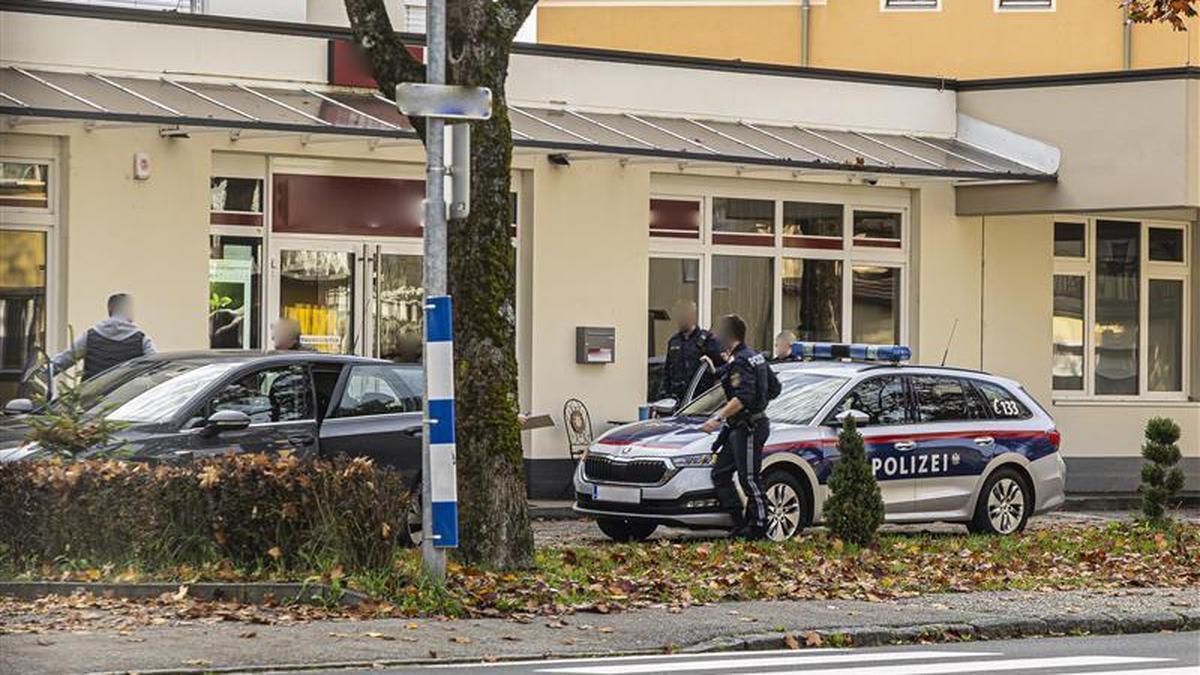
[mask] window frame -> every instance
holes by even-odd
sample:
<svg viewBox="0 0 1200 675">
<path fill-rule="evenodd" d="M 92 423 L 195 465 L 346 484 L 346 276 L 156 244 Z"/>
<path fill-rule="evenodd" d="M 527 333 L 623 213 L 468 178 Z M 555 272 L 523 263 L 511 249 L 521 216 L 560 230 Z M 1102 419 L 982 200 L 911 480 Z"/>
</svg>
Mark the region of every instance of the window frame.
<svg viewBox="0 0 1200 675">
<path fill-rule="evenodd" d="M 913 239 L 910 201 L 897 194 L 892 198 L 874 198 L 876 188 L 825 191 L 816 186 L 776 186 L 704 180 L 699 188 L 671 189 L 651 190 L 648 199 L 667 199 L 700 201 L 701 233 L 698 240 L 648 236 L 649 242 L 647 258 L 672 257 L 698 258 L 700 262 L 699 325 L 710 326 L 715 319 L 711 312 L 713 256 L 737 256 L 773 259 L 774 273 L 771 335 L 777 335 L 783 328 L 783 260 L 808 258 L 841 261 L 843 267 L 839 341 L 848 341 L 853 331 L 853 270 L 856 265 L 870 265 L 897 269 L 900 275 L 899 333 L 896 344 L 907 344 L 910 332 L 910 255 Z M 772 245 L 725 244 L 713 242 L 713 200 L 719 198 L 765 200 L 774 202 L 774 239 Z M 840 204 L 843 210 L 841 249 L 805 248 L 785 245 L 783 230 L 784 202 Z M 900 215 L 900 244 L 898 248 L 860 246 L 853 245 L 853 215 L 855 211 L 890 212 Z M 770 345 L 753 345 L 768 350 Z"/>
<path fill-rule="evenodd" d="M 1106 402 L 1159 401 L 1188 401 L 1191 384 L 1194 334 L 1191 313 L 1193 239 L 1195 226 L 1186 222 L 1082 216 L 1056 216 L 1053 222 L 1076 222 L 1085 224 L 1085 258 L 1053 256 L 1051 284 L 1054 276 L 1083 276 L 1085 293 L 1083 342 L 1084 364 L 1084 386 L 1082 390 L 1051 389 L 1055 401 L 1097 401 Z M 1097 290 L 1095 269 L 1096 241 L 1096 223 L 1102 219 L 1135 223 L 1140 227 L 1138 333 L 1138 394 L 1095 394 L 1096 361 L 1095 342 Z M 1181 389 L 1173 391 L 1155 391 L 1149 389 L 1149 285 L 1151 280 L 1179 281 L 1182 286 L 1182 368 Z M 1151 227 L 1183 230 L 1183 261 L 1151 261 L 1149 255 L 1149 233 Z M 1051 251 L 1053 255 L 1053 232 L 1051 238 Z M 1053 337 L 1049 348 L 1053 350 Z"/>
<path fill-rule="evenodd" d="M 1054 12 L 1057 8 L 1057 0 L 994 0 L 994 11 L 998 13 L 1002 12 L 1006 13 L 1023 12 Z M 1006 4 L 1013 2 L 1017 4 Z"/>
<path fill-rule="evenodd" d="M 880 0 L 880 11 L 885 12 L 908 12 L 921 11 L 938 12 L 942 11 L 943 5 L 942 0 L 928 0 L 924 3 L 923 0 Z"/>
</svg>

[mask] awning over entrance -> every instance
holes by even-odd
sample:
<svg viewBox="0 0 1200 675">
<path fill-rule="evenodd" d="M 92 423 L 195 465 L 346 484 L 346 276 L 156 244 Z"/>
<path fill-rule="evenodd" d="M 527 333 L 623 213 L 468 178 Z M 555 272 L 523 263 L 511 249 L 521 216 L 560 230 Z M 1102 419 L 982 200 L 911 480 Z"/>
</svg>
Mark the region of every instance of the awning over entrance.
<svg viewBox="0 0 1200 675">
<path fill-rule="evenodd" d="M 515 146 L 580 156 L 591 155 L 868 174 L 927 176 L 964 180 L 1001 181 L 1055 181 L 1059 154 L 1055 149 L 982 123 L 962 123 L 957 137 L 855 131 L 686 117 L 515 105 L 509 107 Z M 416 140 L 412 125 L 389 100 L 376 93 L 290 89 L 247 84 L 188 81 L 166 76 L 155 79 L 83 73 L 52 72 L 9 66 L 0 69 L 0 114 L 9 118 L 152 124 L 172 128 L 214 128 Z"/>
</svg>

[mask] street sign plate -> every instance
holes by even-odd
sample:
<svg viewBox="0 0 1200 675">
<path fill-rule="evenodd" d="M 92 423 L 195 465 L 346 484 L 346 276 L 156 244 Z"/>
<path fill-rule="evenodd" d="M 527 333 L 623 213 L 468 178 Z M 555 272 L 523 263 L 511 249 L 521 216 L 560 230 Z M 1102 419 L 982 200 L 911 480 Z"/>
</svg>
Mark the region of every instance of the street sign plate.
<svg viewBox="0 0 1200 675">
<path fill-rule="evenodd" d="M 419 83 L 402 83 L 396 86 L 396 102 L 400 112 L 408 116 L 421 117 L 430 117 L 454 120 L 485 120 L 491 118 L 492 92 L 489 88 Z"/>
</svg>

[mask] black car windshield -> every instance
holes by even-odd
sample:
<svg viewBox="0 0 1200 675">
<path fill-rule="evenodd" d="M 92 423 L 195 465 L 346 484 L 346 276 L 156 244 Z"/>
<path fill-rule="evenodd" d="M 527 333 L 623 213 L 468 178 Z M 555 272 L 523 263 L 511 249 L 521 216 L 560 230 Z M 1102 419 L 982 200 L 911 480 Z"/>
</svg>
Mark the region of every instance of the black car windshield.
<svg viewBox="0 0 1200 675">
<path fill-rule="evenodd" d="M 769 403 L 766 412 L 771 421 L 800 425 L 808 424 L 834 393 L 846 382 L 848 378 L 815 373 L 793 368 L 775 371 L 783 387 L 780 396 Z M 678 412 L 678 416 L 707 417 L 717 412 L 727 402 L 722 386 L 716 386 L 702 394 Z"/>
<path fill-rule="evenodd" d="M 92 416 L 104 415 L 115 421 L 142 423 L 166 421 L 199 391 L 228 371 L 240 365 L 237 361 L 223 361 L 215 363 L 189 360 L 174 361 L 133 361 L 114 368 L 80 385 L 79 394 L 84 404 L 85 415 Z M 52 411 L 62 404 L 57 402 L 50 405 Z"/>
</svg>

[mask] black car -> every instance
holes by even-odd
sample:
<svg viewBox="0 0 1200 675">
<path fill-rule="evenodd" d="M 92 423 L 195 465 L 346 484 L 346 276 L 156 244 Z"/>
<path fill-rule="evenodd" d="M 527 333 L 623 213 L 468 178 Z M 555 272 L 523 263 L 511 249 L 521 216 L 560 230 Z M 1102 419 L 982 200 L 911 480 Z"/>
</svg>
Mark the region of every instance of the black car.
<svg viewBox="0 0 1200 675">
<path fill-rule="evenodd" d="M 304 352 L 207 352 L 162 354 L 136 359 L 115 367 L 81 385 L 80 393 L 89 403 L 89 412 L 123 424 L 115 439 L 121 457 L 137 461 L 182 461 L 234 451 L 328 457 L 342 454 L 372 458 L 377 464 L 395 468 L 416 488 L 420 481 L 422 433 L 423 370 L 417 365 L 408 365 L 358 357 Z M 10 414 L 0 421 L 0 461 L 13 461 L 38 454 L 38 448 L 25 441 L 28 416 L 42 413 L 12 414 L 28 408 L 28 401 L 11 401 L 5 410 Z M 95 448 L 85 456 L 105 456 L 112 448 Z M 419 536 L 419 512 L 412 534 Z"/>
</svg>

